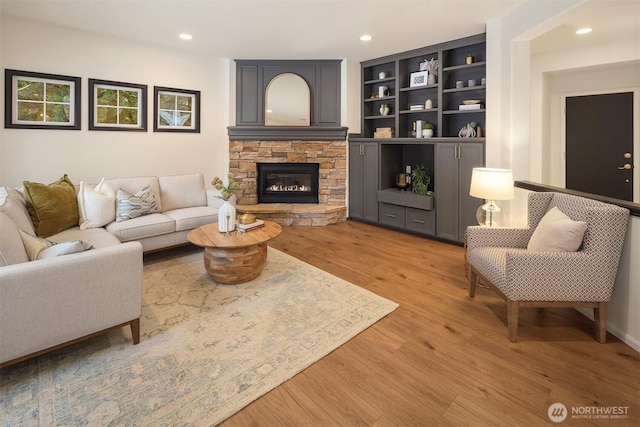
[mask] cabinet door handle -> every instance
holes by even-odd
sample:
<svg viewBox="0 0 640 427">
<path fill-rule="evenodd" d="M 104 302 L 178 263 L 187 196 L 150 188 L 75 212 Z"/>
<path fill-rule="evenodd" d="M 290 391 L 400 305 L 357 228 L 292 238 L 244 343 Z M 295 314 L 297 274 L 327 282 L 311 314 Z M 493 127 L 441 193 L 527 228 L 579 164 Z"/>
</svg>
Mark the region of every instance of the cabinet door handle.
<svg viewBox="0 0 640 427">
<path fill-rule="evenodd" d="M 384 215 L 391 218 L 396 218 L 396 215 L 387 213 L 387 214 Z"/>
<path fill-rule="evenodd" d="M 362 144 L 360 144 L 360 155 L 364 155 L 365 154 L 364 149 L 364 145 Z"/>
<path fill-rule="evenodd" d="M 412 219 L 413 222 L 421 224 L 425 224 L 425 221 L 423 220 L 416 219 Z"/>
</svg>

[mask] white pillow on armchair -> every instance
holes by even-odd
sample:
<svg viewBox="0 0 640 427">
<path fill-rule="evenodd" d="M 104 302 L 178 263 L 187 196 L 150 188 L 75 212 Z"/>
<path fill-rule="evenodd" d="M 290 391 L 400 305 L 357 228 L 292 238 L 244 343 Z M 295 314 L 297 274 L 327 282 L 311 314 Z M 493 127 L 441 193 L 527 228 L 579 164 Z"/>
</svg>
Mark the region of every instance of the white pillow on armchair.
<svg viewBox="0 0 640 427">
<path fill-rule="evenodd" d="M 573 221 L 557 207 L 554 207 L 546 213 L 534 231 L 526 248 L 531 251 L 573 252 L 578 250 L 582 244 L 584 234 L 587 228 L 587 222 Z"/>
</svg>

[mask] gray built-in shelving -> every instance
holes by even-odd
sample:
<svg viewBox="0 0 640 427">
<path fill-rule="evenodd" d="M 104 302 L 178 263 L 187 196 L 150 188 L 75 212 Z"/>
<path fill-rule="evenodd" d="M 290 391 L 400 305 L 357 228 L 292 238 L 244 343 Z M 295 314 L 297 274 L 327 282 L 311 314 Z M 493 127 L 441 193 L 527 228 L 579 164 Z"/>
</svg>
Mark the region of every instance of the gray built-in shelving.
<svg viewBox="0 0 640 427">
<path fill-rule="evenodd" d="M 475 223 L 476 209 L 483 201 L 469 196 L 471 168 L 485 165 L 484 135 L 486 87 L 481 80 L 486 77 L 486 43 L 485 33 L 368 61 L 361 62 L 362 82 L 362 121 L 361 134 L 349 136 L 349 204 L 350 218 L 462 244 L 466 227 Z M 435 192 L 435 196 L 419 196 L 413 193 L 399 191 L 395 183 L 397 174 L 417 165 L 423 165 L 428 168 L 431 178 L 430 190 Z M 433 58 L 439 62 L 436 83 L 411 88 L 410 81 L 411 73 L 420 71 L 420 63 Z M 418 119 L 435 125 L 435 133 L 433 138 L 416 138 L 411 135 L 413 125 Z M 482 137 L 458 138 L 459 129 L 474 121 L 482 131 Z M 481 100 L 479 110 L 459 110 L 464 100 Z M 377 128 L 392 128 L 395 134 L 390 138 L 373 138 Z M 432 100 L 433 109 L 411 110 L 411 105 L 424 105 L 427 98 Z M 390 112 L 385 117 L 379 112 L 382 104 L 389 104 Z M 380 97 L 379 86 L 386 86 L 389 90 Z M 456 81 L 463 81 L 464 87 L 456 87 Z M 475 80 L 475 86 L 469 87 L 468 80 Z M 467 56 L 473 57 L 473 62 L 467 63 Z M 385 78 L 378 78 L 381 72 L 385 72 Z"/>
</svg>

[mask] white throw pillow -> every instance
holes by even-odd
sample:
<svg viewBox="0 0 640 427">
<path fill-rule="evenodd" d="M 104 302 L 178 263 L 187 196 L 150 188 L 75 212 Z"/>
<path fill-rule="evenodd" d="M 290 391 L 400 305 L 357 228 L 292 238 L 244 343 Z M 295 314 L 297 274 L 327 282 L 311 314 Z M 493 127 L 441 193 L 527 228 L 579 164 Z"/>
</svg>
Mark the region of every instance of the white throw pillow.
<svg viewBox="0 0 640 427">
<path fill-rule="evenodd" d="M 38 259 L 38 255 L 44 250 L 55 245 L 56 243 L 52 241 L 42 238 L 36 236 L 26 232 L 20 229 L 18 229 L 21 238 L 29 259 L 32 261 Z"/>
<path fill-rule="evenodd" d="M 531 236 L 527 249 L 533 251 L 573 252 L 578 250 L 582 243 L 587 226 L 587 222 L 573 221 L 557 207 L 554 207 L 546 213 Z"/>
<path fill-rule="evenodd" d="M 101 227 L 115 220 L 116 214 L 116 192 L 108 185 L 103 177 L 99 184 L 94 187 L 84 182 L 80 182 L 80 188 L 78 193 L 79 221 L 81 230 Z"/>
<path fill-rule="evenodd" d="M 58 243 L 41 251 L 38 255 L 37 259 L 43 259 L 56 257 L 58 256 L 81 252 L 88 250 L 93 249 L 93 246 L 87 243 L 80 240 Z"/>
<path fill-rule="evenodd" d="M 51 258 L 62 255 L 70 254 L 87 250 L 93 249 L 93 246 L 80 240 L 58 243 L 32 235 L 18 228 L 19 233 L 28 256 L 31 261 L 40 259 Z"/>
</svg>

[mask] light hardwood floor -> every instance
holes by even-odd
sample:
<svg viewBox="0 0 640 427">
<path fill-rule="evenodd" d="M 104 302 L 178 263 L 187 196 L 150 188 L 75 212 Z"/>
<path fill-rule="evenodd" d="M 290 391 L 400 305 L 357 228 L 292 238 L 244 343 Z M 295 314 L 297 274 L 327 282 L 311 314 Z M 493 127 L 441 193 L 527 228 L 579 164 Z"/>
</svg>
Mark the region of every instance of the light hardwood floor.
<svg viewBox="0 0 640 427">
<path fill-rule="evenodd" d="M 478 288 L 474 299 L 469 298 L 464 269 L 464 253 L 461 247 L 355 222 L 350 221 L 326 227 L 283 227 L 283 232 L 269 245 L 398 303 L 398 309 L 324 358 L 223 422 L 224 427 L 251 426 L 526 426 L 553 425 L 546 414 L 550 405 L 559 401 L 569 409 L 566 421 L 555 425 L 578 426 L 636 426 L 640 424 L 640 354 L 608 333 L 606 345 L 594 340 L 593 323 L 574 309 L 521 309 L 519 343 L 510 343 L 507 338 L 505 303 L 488 289 Z M 628 419 L 572 418 L 572 408 L 583 411 L 595 407 L 628 407 Z"/>
</svg>

